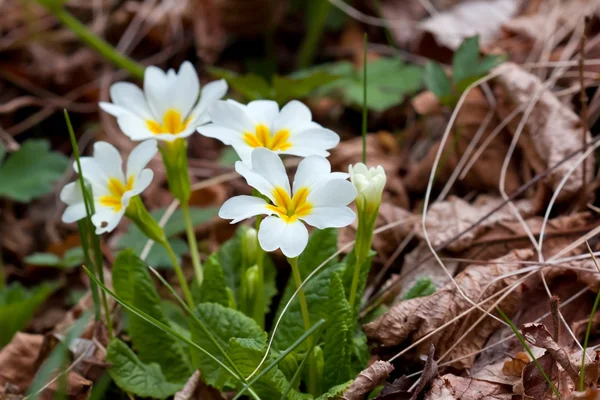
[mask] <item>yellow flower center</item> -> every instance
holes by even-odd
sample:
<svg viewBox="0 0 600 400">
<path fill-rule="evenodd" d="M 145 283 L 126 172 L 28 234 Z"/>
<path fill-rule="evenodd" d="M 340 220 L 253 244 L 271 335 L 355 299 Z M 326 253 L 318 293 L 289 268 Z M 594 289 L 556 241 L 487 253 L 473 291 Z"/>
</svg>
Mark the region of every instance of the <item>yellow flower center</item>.
<svg viewBox="0 0 600 400">
<path fill-rule="evenodd" d="M 152 120 L 146 120 L 146 124 L 149 130 L 154 134 L 167 133 L 175 135 L 180 133 L 186 129 L 190 121 L 190 118 L 183 120 L 181 115 L 179 111 L 172 109 L 168 109 L 163 116 L 162 123 Z"/>
<path fill-rule="evenodd" d="M 127 186 L 119 179 L 115 178 L 110 178 L 108 184 L 108 189 L 110 194 L 100 197 L 99 202 L 104 206 L 108 207 L 112 207 L 115 212 L 121 211 L 123 207 L 122 204 L 122 198 L 125 192 L 133 189 L 134 183 L 134 177 L 132 176 L 127 179 Z"/>
<path fill-rule="evenodd" d="M 290 135 L 290 131 L 286 129 L 279 130 L 272 136 L 269 128 L 262 124 L 260 124 L 255 127 L 255 132 L 245 132 L 243 137 L 246 143 L 253 148 L 262 147 L 272 150 L 279 150 L 283 151 L 288 149 L 293 146 L 289 141 Z"/>
<path fill-rule="evenodd" d="M 300 188 L 294 195 L 292 199 L 286 190 L 280 187 L 276 187 L 273 191 L 274 200 L 275 205 L 268 205 L 267 207 L 274 212 L 287 223 L 292 223 L 297 221 L 298 217 L 309 215 L 313 207 L 311 203 L 307 202 L 307 198 L 309 194 L 308 188 Z"/>
</svg>

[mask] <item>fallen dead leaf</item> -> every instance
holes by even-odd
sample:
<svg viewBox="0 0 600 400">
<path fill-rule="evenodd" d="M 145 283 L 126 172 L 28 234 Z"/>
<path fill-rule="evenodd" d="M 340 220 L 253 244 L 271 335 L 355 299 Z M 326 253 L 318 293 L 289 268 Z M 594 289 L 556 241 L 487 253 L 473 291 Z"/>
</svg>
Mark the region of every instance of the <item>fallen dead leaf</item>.
<svg viewBox="0 0 600 400">
<path fill-rule="evenodd" d="M 528 396 L 532 397 L 537 400 L 543 399 L 550 388 L 548 383 L 543 376 L 535 363 L 532 362 L 527 365 L 523 371 L 523 393 Z M 548 377 L 552 378 L 555 375 L 556 367 L 555 361 L 549 353 L 547 353 L 537 359 L 538 362 Z"/>
<path fill-rule="evenodd" d="M 363 399 L 363 396 L 385 381 L 394 369 L 393 365 L 386 361 L 378 360 L 362 371 L 344 392 L 340 398 L 344 400 L 358 400 Z"/>
<path fill-rule="evenodd" d="M 502 370 L 503 373 L 508 376 L 521 377 L 524 368 L 530 361 L 529 356 L 524 352 L 518 352 L 515 357 L 508 360 L 504 362 Z"/>
<path fill-rule="evenodd" d="M 9 383 L 18 387 L 22 394 L 29 386 L 36 372 L 36 360 L 44 339 L 44 335 L 35 335 L 18 332 L 13 338 L 0 352 L 0 395 L 5 385 Z"/>
<path fill-rule="evenodd" d="M 483 381 L 473 378 L 460 377 L 452 374 L 447 374 L 434 380 L 431 389 L 425 396 L 425 400 L 489 400 L 493 399 L 498 400 L 507 400 L 511 399 L 512 395 L 511 391 L 504 386 L 499 384 Z"/>
<path fill-rule="evenodd" d="M 362 327 L 370 340 L 386 347 L 397 346 L 409 337 L 414 341 L 418 340 L 471 307 L 471 303 L 462 297 L 452 282 L 432 295 L 400 302 L 375 321 Z M 498 259 L 496 265 L 470 265 L 455 278 L 456 284 L 473 302 L 478 302 L 515 282 L 517 277 L 511 276 L 492 282 L 495 278 L 518 270 L 521 266 L 514 261 L 528 260 L 533 254 L 532 250 L 515 250 L 505 256 Z M 456 340 L 481 316 L 480 310 L 474 310 L 461 320 L 441 330 L 415 348 L 418 354 L 426 352 L 430 344 L 434 344 L 440 355 L 456 344 Z M 490 318 L 486 318 L 459 343 L 448 356 L 450 360 L 472 353 L 481 348 L 490 334 L 498 328 L 500 323 Z M 500 303 L 500 307 L 510 315 L 514 312 L 520 301 L 520 287 Z M 458 368 L 469 368 L 473 363 L 475 356 L 470 356 L 454 362 L 452 366 Z M 482 307 L 489 307 L 493 301 L 487 301 Z"/>
<path fill-rule="evenodd" d="M 192 398 L 200 380 L 201 375 L 200 371 L 196 370 L 188 380 L 185 385 L 183 389 L 175 393 L 174 400 L 189 400 Z"/>
<path fill-rule="evenodd" d="M 546 89 L 538 77 L 527 72 L 518 65 L 511 63 L 504 63 L 498 69 L 499 75 L 495 80 L 502 89 L 498 99 L 498 113 L 504 118 L 517 107 L 526 107 L 536 92 L 541 91 L 541 95 L 525 124 L 525 128 L 519 138 L 519 145 L 524 155 L 524 160 L 536 174 L 540 174 L 559 163 L 568 155 L 582 148 L 582 134 L 579 116 L 559 100 L 550 90 Z M 583 178 L 584 163 L 576 167 L 576 157 L 555 168 L 541 184 L 546 186 L 546 190 L 555 191 L 563 178 L 571 168 L 576 168 L 566 182 L 557 198 L 559 203 L 572 197 L 581 190 Z M 585 164 L 588 172 L 587 177 L 587 182 L 591 182 L 593 178 L 593 157 L 588 157 Z M 515 118 L 508 125 L 509 131 L 514 135 L 521 118 Z M 591 139 L 590 132 L 586 132 L 585 139 L 588 143 Z"/>
</svg>

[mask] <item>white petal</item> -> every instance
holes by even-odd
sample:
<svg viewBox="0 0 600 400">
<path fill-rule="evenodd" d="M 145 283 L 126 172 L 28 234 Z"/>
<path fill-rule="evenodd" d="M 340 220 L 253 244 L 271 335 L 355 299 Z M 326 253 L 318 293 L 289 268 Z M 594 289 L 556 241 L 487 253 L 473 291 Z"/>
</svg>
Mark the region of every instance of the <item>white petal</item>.
<svg viewBox="0 0 600 400">
<path fill-rule="evenodd" d="M 248 103 L 247 107 L 248 113 L 254 122 L 258 124 L 260 123 L 264 124 L 271 129 L 272 127 L 272 123 L 278 115 L 279 111 L 278 105 L 275 101 L 267 100 L 256 100 Z"/>
<path fill-rule="evenodd" d="M 111 115 L 115 117 L 118 117 L 125 114 L 129 114 L 132 112 L 131 111 L 127 109 L 109 102 L 99 102 L 99 107 L 106 112 Z"/>
<path fill-rule="evenodd" d="M 244 132 L 255 132 L 255 124 L 247 115 L 245 107 L 238 103 L 233 101 L 217 101 L 210 107 L 208 112 L 212 122 L 217 125 L 228 128 L 237 132 L 242 136 Z"/>
<path fill-rule="evenodd" d="M 62 216 L 62 221 L 65 223 L 70 223 L 78 221 L 86 217 L 86 213 L 85 204 L 82 202 L 79 203 L 71 204 L 65 210 Z"/>
<path fill-rule="evenodd" d="M 258 235 L 259 243 L 262 249 L 268 252 L 270 252 L 280 248 L 283 243 L 283 237 L 285 233 L 287 225 L 282 219 L 274 216 L 269 216 L 262 221 L 259 230 Z"/>
<path fill-rule="evenodd" d="M 292 100 L 283 107 L 273 122 L 273 130 L 276 132 L 282 129 L 288 129 L 292 131 L 308 122 L 311 122 L 312 118 L 311 112 L 309 108 L 301 102 L 296 100 Z"/>
<path fill-rule="evenodd" d="M 198 76 L 192 64 L 188 60 L 181 65 L 175 81 L 168 89 L 168 98 L 166 100 L 167 104 L 167 108 L 172 108 L 179 111 L 183 119 L 189 116 L 198 99 L 200 92 L 200 85 Z"/>
<path fill-rule="evenodd" d="M 130 192 L 130 198 L 141 193 L 149 186 L 153 178 L 154 174 L 151 169 L 145 169 L 140 172 L 135 181 L 133 189 L 125 193 L 123 197 Z"/>
<path fill-rule="evenodd" d="M 313 149 L 320 151 L 328 150 L 336 146 L 340 140 L 339 136 L 334 132 L 328 129 L 323 128 L 321 129 L 312 129 L 295 134 L 293 134 L 290 140 L 294 147 Z M 318 154 L 316 151 L 314 154 Z"/>
<path fill-rule="evenodd" d="M 150 66 L 145 69 L 144 78 L 144 93 L 150 110 L 155 119 L 161 120 L 164 113 L 165 107 L 163 103 L 168 90 L 169 84 L 167 76 L 160 68 L 154 66 Z"/>
<path fill-rule="evenodd" d="M 95 143 L 93 157 L 96 161 L 98 165 L 108 178 L 115 178 L 124 181 L 125 179 L 122 168 L 123 168 L 123 164 L 121 156 L 118 150 L 114 146 L 107 142 L 100 141 Z"/>
<path fill-rule="evenodd" d="M 76 203 L 83 202 L 83 194 L 81 190 L 81 186 L 79 180 L 66 184 L 60 192 L 60 200 L 66 204 L 71 205 Z"/>
<path fill-rule="evenodd" d="M 269 215 L 273 213 L 266 207 L 267 203 L 264 199 L 251 196 L 243 195 L 241 196 L 237 196 L 229 199 L 224 203 L 219 211 L 219 217 L 226 219 L 232 219 L 231 224 L 234 224 L 257 215 Z"/>
<path fill-rule="evenodd" d="M 224 97 L 228 89 L 228 85 L 224 79 L 211 82 L 205 84 L 201 91 L 201 96 L 199 102 L 192 112 L 190 117 L 191 117 L 190 125 L 196 127 L 210 121 L 210 117 L 208 114 L 208 110 L 219 100 Z"/>
<path fill-rule="evenodd" d="M 107 187 L 109 178 L 97 162 L 97 160 L 91 157 L 81 157 L 80 160 L 83 176 L 86 181 L 92 186 L 93 196 L 99 196 L 108 193 Z M 78 165 L 75 160 L 73 167 L 78 174 L 79 172 Z"/>
<path fill-rule="evenodd" d="M 330 175 L 331 170 L 331 166 L 329 162 L 326 158 L 318 156 L 311 156 L 304 159 L 299 163 L 293 184 L 293 190 L 295 194 L 301 187 L 312 188 L 314 184 L 324 179 Z"/>
<path fill-rule="evenodd" d="M 286 229 L 283 235 L 281 249 L 284 255 L 289 258 L 294 258 L 299 256 L 303 252 L 307 245 L 309 237 L 308 231 L 302 222 L 296 221 L 295 223 L 286 223 Z"/>
<path fill-rule="evenodd" d="M 234 141 L 231 145 L 234 149 L 238 155 L 239 159 L 245 164 L 249 166 L 251 166 L 251 155 L 254 148 L 253 148 L 249 146 L 244 142 L 240 140 L 241 141 Z"/>
<path fill-rule="evenodd" d="M 125 213 L 125 208 L 118 212 L 114 212 L 112 208 L 103 207 L 99 207 L 96 204 L 96 213 L 92 217 L 92 222 L 96 227 L 96 234 L 98 235 L 103 233 L 110 232 L 115 229 L 118 224 Z"/>
<path fill-rule="evenodd" d="M 243 142 L 241 138 L 242 135 L 238 132 L 226 127 L 211 123 L 206 125 L 200 126 L 196 129 L 199 133 L 207 137 L 214 138 L 218 140 L 227 145 L 231 145 L 235 142 Z"/>
<path fill-rule="evenodd" d="M 150 119 L 152 116 L 147 104 L 144 94 L 138 86 L 128 82 L 119 82 L 114 84 L 110 88 L 110 96 L 113 103 L 118 106 L 123 108 L 144 119 Z"/>
<path fill-rule="evenodd" d="M 157 140 L 151 139 L 141 143 L 134 148 L 131 152 L 128 158 L 127 163 L 127 178 L 132 177 L 137 178 L 138 174 L 142 171 L 156 154 L 158 150 L 157 147 Z"/>
<path fill-rule="evenodd" d="M 306 223 L 319 229 L 323 229 L 331 227 L 334 228 L 341 228 L 350 225 L 356 217 L 354 212 L 348 207 L 343 207 L 314 207 L 311 211 L 309 215 L 300 218 L 306 222 Z"/>
<path fill-rule="evenodd" d="M 130 114 L 123 114 L 117 117 L 117 123 L 122 132 L 131 139 L 135 141 L 144 140 L 158 136 L 149 130 L 146 121 L 142 119 L 137 116 Z"/>
<path fill-rule="evenodd" d="M 275 153 L 265 148 L 257 148 L 252 151 L 251 158 L 252 169 L 258 174 L 263 177 L 274 187 L 282 187 L 289 195 L 290 191 L 289 179 L 286 172 L 285 166 L 279 156 Z"/>
<path fill-rule="evenodd" d="M 316 190 L 310 192 L 306 200 L 315 206 L 313 207 L 332 206 L 344 206 L 353 201 L 356 197 L 357 193 L 356 189 L 352 183 L 345 180 L 337 179 L 327 180 L 327 183 L 319 186 Z"/>
<path fill-rule="evenodd" d="M 235 165 L 235 169 L 239 174 L 243 176 L 248 184 L 273 201 L 274 201 L 273 194 L 274 186 L 269 182 L 262 176 L 257 173 L 247 164 L 238 160 Z"/>
</svg>

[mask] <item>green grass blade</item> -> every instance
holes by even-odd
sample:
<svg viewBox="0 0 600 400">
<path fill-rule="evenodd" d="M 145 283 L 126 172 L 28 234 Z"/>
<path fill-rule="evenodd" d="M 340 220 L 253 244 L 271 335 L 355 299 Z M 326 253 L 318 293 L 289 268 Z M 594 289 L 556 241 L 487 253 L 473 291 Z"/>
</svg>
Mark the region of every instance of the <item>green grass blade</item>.
<svg viewBox="0 0 600 400">
<path fill-rule="evenodd" d="M 367 59 L 368 37 L 366 32 L 364 35 L 363 74 L 363 98 L 362 121 L 362 162 L 366 165 L 367 153 L 367 114 Z"/>
<path fill-rule="evenodd" d="M 600 303 L 600 289 L 596 296 L 589 319 L 587 326 L 583 345 L 583 349 L 581 361 L 581 365 L 579 377 L 579 391 L 583 392 L 584 390 L 585 364 L 586 354 L 589 338 L 591 331 L 594 316 L 597 310 Z M 593 252 L 590 247 L 588 242 L 586 241 L 587 248 L 592 257 L 594 264 L 600 273 L 600 267 L 598 264 Z"/>
<path fill-rule="evenodd" d="M 559 400 L 561 397 L 560 393 L 557 389 L 540 364 L 523 337 L 521 333 L 506 314 L 498 307 L 495 307 L 497 311 L 504 320 L 510 327 L 517 338 L 521 344 L 525 349 L 544 378 L 551 388 L 554 393 Z"/>
</svg>

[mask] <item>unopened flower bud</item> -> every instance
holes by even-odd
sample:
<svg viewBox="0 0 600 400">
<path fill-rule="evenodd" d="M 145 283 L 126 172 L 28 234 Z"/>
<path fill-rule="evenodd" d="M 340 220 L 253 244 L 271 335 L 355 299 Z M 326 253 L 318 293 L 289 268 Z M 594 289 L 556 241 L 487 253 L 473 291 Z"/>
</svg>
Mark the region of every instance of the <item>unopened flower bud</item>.
<svg viewBox="0 0 600 400">
<path fill-rule="evenodd" d="M 378 209 L 381 203 L 383 190 L 386 182 L 386 175 L 384 170 L 380 165 L 375 168 L 368 168 L 364 163 L 357 163 L 357 164 L 349 166 L 349 172 L 351 181 L 358 191 L 356 201 L 359 211 L 363 211 L 372 212 Z"/>
<path fill-rule="evenodd" d="M 256 263 L 256 260 L 258 248 L 257 233 L 256 229 L 252 228 L 247 228 L 244 233 L 242 240 L 243 249 L 243 253 L 246 258 L 248 265 L 252 265 L 252 264 Z"/>
</svg>

